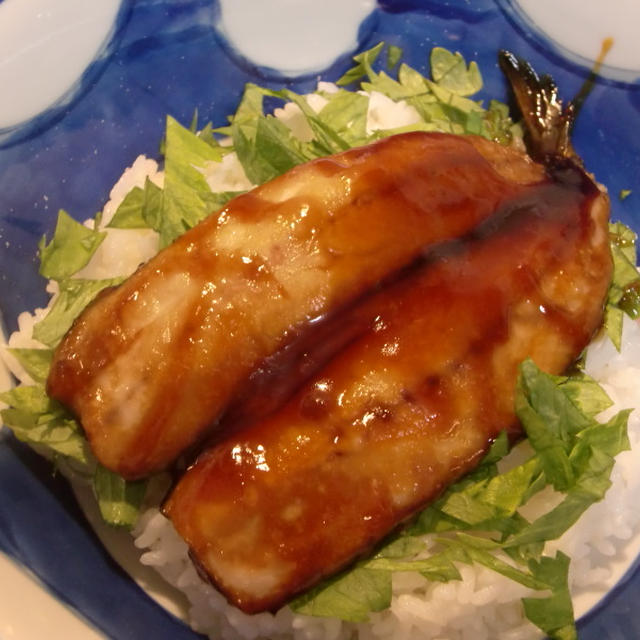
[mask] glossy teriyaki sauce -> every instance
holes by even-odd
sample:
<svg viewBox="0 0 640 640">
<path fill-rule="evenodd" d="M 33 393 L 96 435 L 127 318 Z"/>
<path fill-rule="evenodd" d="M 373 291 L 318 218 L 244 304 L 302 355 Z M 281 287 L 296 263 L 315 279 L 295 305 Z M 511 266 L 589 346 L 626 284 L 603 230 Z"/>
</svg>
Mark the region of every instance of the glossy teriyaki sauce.
<svg viewBox="0 0 640 640">
<path fill-rule="evenodd" d="M 577 357 L 599 327 L 611 273 L 607 226 L 608 202 L 584 172 L 567 161 L 559 161 L 546 180 L 522 188 L 471 236 L 438 249 L 392 282 L 334 320 L 334 330 L 349 333 L 348 344 L 274 412 L 258 420 L 247 419 L 243 430 L 204 452 L 176 486 L 164 509 L 188 544 L 195 560 L 233 604 L 248 612 L 275 609 L 299 592 L 352 562 L 476 464 L 502 429 L 517 437 L 520 430 L 512 408 L 519 363 L 529 356 L 547 372 L 560 373 Z"/>
<path fill-rule="evenodd" d="M 128 478 L 137 478 L 167 467 L 214 429 L 222 412 L 239 397 L 246 397 L 258 377 L 249 378 L 280 350 L 288 348 L 287 357 L 302 355 L 305 337 L 314 332 L 318 318 L 334 314 L 412 262 L 431 246 L 466 234 L 525 189 L 524 185 L 540 179 L 542 169 L 522 154 L 480 138 L 412 132 L 302 165 L 234 200 L 164 250 L 120 286 L 102 295 L 81 314 L 55 353 L 48 384 L 49 393 L 69 407 L 80 420 L 95 455 L 103 465 Z"/>
</svg>

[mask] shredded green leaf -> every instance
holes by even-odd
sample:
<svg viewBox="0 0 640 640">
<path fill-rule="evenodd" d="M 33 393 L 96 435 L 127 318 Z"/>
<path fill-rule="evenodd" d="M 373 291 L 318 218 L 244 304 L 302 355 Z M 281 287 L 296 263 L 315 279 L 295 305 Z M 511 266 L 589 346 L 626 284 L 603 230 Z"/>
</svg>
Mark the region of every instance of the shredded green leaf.
<svg viewBox="0 0 640 640">
<path fill-rule="evenodd" d="M 337 136 L 351 147 L 358 146 L 367 140 L 366 126 L 369 101 L 367 96 L 349 91 L 342 90 L 326 95 L 328 102 L 317 115 L 320 121 L 326 125 L 331 127 Z"/>
<path fill-rule="evenodd" d="M 293 136 L 287 126 L 273 116 L 263 114 L 263 97 L 271 92 L 252 84 L 248 84 L 237 111 L 232 120 L 231 133 L 235 150 L 249 180 L 255 184 L 261 184 L 275 177 L 297 165 L 311 159 L 303 143 Z"/>
<path fill-rule="evenodd" d="M 472 95 L 480 90 L 483 84 L 479 69 L 475 62 L 471 62 L 468 66 L 460 53 L 453 53 L 441 47 L 435 47 L 431 53 L 431 72 L 435 83 L 455 94 L 462 96 Z"/>
<path fill-rule="evenodd" d="M 290 603 L 291 608 L 296 612 L 319 617 L 336 617 L 346 621 L 355 622 L 363 622 L 367 620 L 370 612 L 381 611 L 389 607 L 391 600 L 391 574 L 387 571 L 357 567 L 341 575 L 335 577 L 330 581 L 310 590 Z"/>
<path fill-rule="evenodd" d="M 107 226 L 110 228 L 129 229 L 144 228 L 159 229 L 160 226 L 158 220 L 161 216 L 161 208 L 162 190 L 147 178 L 144 188 L 134 187 L 125 197 L 119 206 L 110 222 Z"/>
<path fill-rule="evenodd" d="M 91 455 L 88 450 L 88 445 L 77 424 L 60 404 L 47 396 L 43 383 L 30 386 L 20 386 L 0 394 L 0 400 L 10 407 L 1 411 L 2 421 L 12 429 L 17 438 L 30 444 L 43 447 L 52 453 L 84 463 L 88 462 Z"/>
<path fill-rule="evenodd" d="M 353 57 L 356 64 L 353 68 L 347 71 L 336 83 L 339 86 L 347 86 L 357 82 L 366 76 L 372 74 L 372 66 L 384 47 L 384 42 L 380 42 L 376 46 Z"/>
<path fill-rule="evenodd" d="M 105 233 L 90 229 L 72 219 L 64 210 L 60 210 L 58 216 L 56 227 L 52 240 L 47 244 L 44 236 L 39 243 L 40 259 L 40 274 L 48 279 L 62 280 L 77 272 L 87 264 L 105 237 Z"/>
<path fill-rule="evenodd" d="M 128 528 L 133 526 L 137 521 L 139 510 L 145 495 L 148 481 L 128 481 L 98 464 L 95 471 L 93 485 L 101 514 L 104 520 L 111 525 Z"/>
<path fill-rule="evenodd" d="M 326 120 L 320 117 L 308 104 L 305 98 L 289 90 L 285 90 L 273 94 L 281 97 L 294 103 L 300 108 L 312 130 L 314 135 L 313 153 L 318 156 L 329 155 L 346 150 L 351 146 Z"/>
<path fill-rule="evenodd" d="M 552 638 L 559 640 L 577 640 L 577 631 L 575 627 L 572 604 L 568 586 L 568 578 L 569 558 L 564 554 L 558 552 L 555 557 L 542 557 L 539 562 L 532 560 L 529 564 L 529 568 L 532 574 L 548 585 L 551 592 L 551 596 L 540 598 L 523 598 L 523 605 L 527 618 Z"/>
<path fill-rule="evenodd" d="M 165 153 L 165 178 L 161 201 L 161 213 L 155 220 L 154 228 L 160 233 L 160 248 L 165 247 L 216 209 L 219 201 L 210 190 L 202 173 L 208 162 L 220 162 L 223 156 L 223 152 L 202 140 L 169 117 L 167 121 Z"/>
<path fill-rule="evenodd" d="M 395 45 L 389 45 L 387 49 L 387 68 L 391 69 L 396 66 L 403 56 L 403 52 L 402 48 Z"/>
<path fill-rule="evenodd" d="M 33 337 L 37 340 L 50 347 L 55 347 L 69 329 L 75 319 L 80 313 L 95 297 L 99 292 L 108 287 L 114 286 L 122 282 L 125 278 L 117 278 L 101 280 L 75 279 L 70 278 L 60 281 L 60 290 L 48 314 L 34 326 Z"/>
<path fill-rule="evenodd" d="M 606 333 L 619 351 L 621 347 L 622 328 L 624 313 L 633 318 L 640 318 L 640 274 L 637 268 L 636 242 L 637 238 L 636 234 L 622 223 L 610 223 L 610 240 L 614 269 L 606 306 L 604 326 Z"/>
<path fill-rule="evenodd" d="M 8 350 L 17 360 L 35 382 L 44 383 L 48 375 L 53 355 L 53 349 L 40 349 L 14 348 Z"/>
</svg>

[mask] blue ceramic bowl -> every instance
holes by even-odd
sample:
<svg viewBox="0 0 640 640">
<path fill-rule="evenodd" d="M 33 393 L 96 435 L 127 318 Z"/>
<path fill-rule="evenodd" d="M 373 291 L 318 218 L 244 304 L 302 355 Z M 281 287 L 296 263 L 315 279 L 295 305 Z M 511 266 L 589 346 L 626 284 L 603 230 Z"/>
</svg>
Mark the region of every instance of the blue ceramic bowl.
<svg viewBox="0 0 640 640">
<path fill-rule="evenodd" d="M 233 112 L 246 82 L 251 81 L 276 87 L 284 83 L 298 92 L 313 88 L 318 78 L 336 80 L 350 64 L 349 50 L 320 72 L 290 78 L 249 61 L 227 43 L 215 26 L 220 8 L 211 0 L 132 0 L 121 4 L 109 42 L 68 93 L 41 115 L 17 127 L 0 129 L 0 307 L 7 331 L 15 330 L 17 313 L 46 303 L 42 279 L 37 275 L 36 244 L 44 232 L 51 233 L 59 207 L 83 220 L 102 208 L 115 181 L 140 153 L 156 157 L 167 113 L 188 124 L 197 108 L 201 121 L 224 125 L 226 115 Z M 0 549 L 31 569 L 59 599 L 73 606 L 107 636 L 122 639 L 188 640 L 197 636 L 151 601 L 106 554 L 91 529 L 87 526 L 66 484 L 29 449 L 8 436 L 0 441 Z M 536 69 L 552 74 L 566 99 L 578 93 L 589 71 L 576 60 L 570 60 L 521 21 L 509 3 L 490 0 L 382 0 L 362 24 L 352 47 L 365 50 L 382 40 L 403 47 L 405 62 L 427 73 L 429 52 L 436 44 L 459 51 L 468 59 L 476 59 L 486 81 L 481 97 L 506 97 L 506 86 L 496 64 L 496 50 L 506 48 L 529 60 Z M 640 231 L 640 192 L 621 200 L 616 194 L 640 184 L 640 86 L 599 78 L 582 110 L 574 134 L 574 145 L 587 166 L 612 193 L 613 216 Z M 621 584 L 579 624 L 581 639 L 640 638 L 640 576 L 631 569 Z M 20 0 L 0 0 L 0 21 L 3 7 Z"/>
</svg>

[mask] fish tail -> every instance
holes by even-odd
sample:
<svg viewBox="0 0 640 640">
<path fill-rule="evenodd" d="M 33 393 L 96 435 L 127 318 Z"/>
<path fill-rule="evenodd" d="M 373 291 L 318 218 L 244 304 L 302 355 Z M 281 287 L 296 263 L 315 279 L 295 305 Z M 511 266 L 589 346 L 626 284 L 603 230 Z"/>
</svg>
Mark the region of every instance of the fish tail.
<svg viewBox="0 0 640 640">
<path fill-rule="evenodd" d="M 529 153 L 534 159 L 548 163 L 559 156 L 569 158 L 575 162 L 581 163 L 570 142 L 570 134 L 575 116 L 574 104 L 569 103 L 564 107 L 558 96 L 558 90 L 550 75 L 538 76 L 529 63 L 507 51 L 501 50 L 498 55 L 500 67 L 512 88 L 517 104 L 522 114 L 525 130 L 526 141 Z"/>
</svg>

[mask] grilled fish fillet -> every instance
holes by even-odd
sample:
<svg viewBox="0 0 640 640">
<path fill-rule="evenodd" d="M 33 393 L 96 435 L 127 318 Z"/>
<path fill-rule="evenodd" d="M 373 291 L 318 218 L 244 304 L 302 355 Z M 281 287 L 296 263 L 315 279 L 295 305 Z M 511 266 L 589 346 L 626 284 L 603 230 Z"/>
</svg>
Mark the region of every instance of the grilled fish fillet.
<svg viewBox="0 0 640 640">
<path fill-rule="evenodd" d="M 611 260 L 608 243 L 608 200 L 573 161 L 559 159 L 542 182 L 525 188 L 503 205 L 470 239 L 453 243 L 340 319 L 343 325 L 369 320 L 364 330 L 277 411 L 203 453 L 176 486 L 164 509 L 187 544 L 196 563 L 234 605 L 249 613 L 276 609 L 296 594 L 352 562 L 476 464 L 501 430 L 517 437 L 520 429 L 514 413 L 514 390 L 520 361 L 530 356 L 544 371 L 559 374 L 578 356 L 600 324 L 611 273 Z"/>
<path fill-rule="evenodd" d="M 211 431 L 224 410 L 234 399 L 247 397 L 265 360 L 286 347 L 288 354 L 304 349 L 315 326 L 408 264 L 432 245 L 466 234 L 523 190 L 523 185 L 540 179 L 544 169 L 523 154 L 479 138 L 412 132 L 299 166 L 273 181 L 233 200 L 147 263 L 120 286 L 104 293 L 83 312 L 56 350 L 48 382 L 48 393 L 70 408 L 81 422 L 94 454 L 103 465 L 129 479 L 142 477 L 167 467 Z"/>
</svg>

